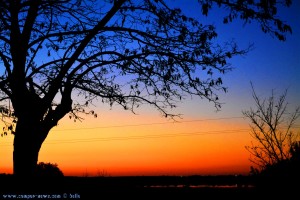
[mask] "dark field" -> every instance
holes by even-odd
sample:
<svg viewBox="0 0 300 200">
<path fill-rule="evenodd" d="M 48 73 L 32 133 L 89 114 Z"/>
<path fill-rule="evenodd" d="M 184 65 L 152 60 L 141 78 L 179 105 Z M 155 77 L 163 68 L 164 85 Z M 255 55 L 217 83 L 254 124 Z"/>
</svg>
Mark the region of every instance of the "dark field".
<svg viewBox="0 0 300 200">
<path fill-rule="evenodd" d="M 285 198 L 295 195 L 290 191 L 283 190 L 280 188 L 265 188 L 255 186 L 256 182 L 252 178 L 245 176 L 189 176 L 185 177 L 169 176 L 146 177 L 142 176 L 136 177 L 75 177 L 32 179 L 20 179 L 10 176 L 0 176 L 0 199 L 90 199 L 178 199 L 203 199 L 207 200 L 214 199 L 270 199 L 274 197 L 277 199 L 281 196 Z"/>
</svg>

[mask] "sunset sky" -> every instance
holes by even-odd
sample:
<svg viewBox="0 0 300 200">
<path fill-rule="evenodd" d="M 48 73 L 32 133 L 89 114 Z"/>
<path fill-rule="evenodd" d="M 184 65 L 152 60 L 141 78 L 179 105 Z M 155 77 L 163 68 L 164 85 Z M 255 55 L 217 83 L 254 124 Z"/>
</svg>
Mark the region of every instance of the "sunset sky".
<svg viewBox="0 0 300 200">
<path fill-rule="evenodd" d="M 194 17 L 200 17 L 208 22 L 212 22 L 216 25 L 220 40 L 226 40 L 234 38 L 241 47 L 245 47 L 250 43 L 254 43 L 255 48 L 243 57 L 234 58 L 231 62 L 235 69 L 222 77 L 223 81 L 229 90 L 226 94 L 220 93 L 220 100 L 224 103 L 220 111 L 216 112 L 214 105 L 202 99 L 197 98 L 184 100 L 173 112 L 182 114 L 182 118 L 175 122 L 162 116 L 155 109 L 146 105 L 140 108 L 135 115 L 118 107 L 111 108 L 100 103 L 93 108 L 97 113 L 99 117 L 86 116 L 84 121 L 75 123 L 67 117 L 62 120 L 57 127 L 53 128 L 41 149 L 39 156 L 39 162 L 47 162 L 56 163 L 65 175 L 87 176 L 100 175 L 120 176 L 129 175 L 183 175 L 248 174 L 250 169 L 249 154 L 245 148 L 252 140 L 249 134 L 249 121 L 242 116 L 242 111 L 254 106 L 251 91 L 250 81 L 252 81 L 258 95 L 262 97 L 269 97 L 273 88 L 278 95 L 288 88 L 287 100 L 291 110 L 300 104 L 300 1 L 294 1 L 291 8 L 279 11 L 279 15 L 291 25 L 293 30 L 292 35 L 287 35 L 287 40 L 282 42 L 261 31 L 257 24 L 253 23 L 245 26 L 239 21 L 226 25 L 222 25 L 222 14 L 219 9 L 209 13 L 208 18 L 201 16 L 196 1 L 180 1 L 170 0 L 166 2 L 176 3 L 183 11 Z M 13 135 L 0 138 L 0 173 L 12 173 Z M 300 124 L 298 120 L 297 125 L 299 130 Z"/>
</svg>

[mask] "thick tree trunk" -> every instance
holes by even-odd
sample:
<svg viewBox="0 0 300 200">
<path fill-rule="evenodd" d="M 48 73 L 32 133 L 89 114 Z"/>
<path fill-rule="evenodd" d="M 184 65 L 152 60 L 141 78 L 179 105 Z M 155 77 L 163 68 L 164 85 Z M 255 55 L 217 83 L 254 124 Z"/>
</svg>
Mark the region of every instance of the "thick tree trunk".
<svg viewBox="0 0 300 200">
<path fill-rule="evenodd" d="M 17 123 L 15 133 L 14 143 L 13 162 L 13 171 L 14 175 L 19 176 L 34 176 L 35 174 L 38 160 L 38 156 L 42 143 L 43 143 L 52 127 L 56 126 L 58 121 L 65 116 L 65 114 L 72 110 L 71 87 L 65 88 L 62 95 L 61 104 L 57 105 L 54 111 L 51 106 L 52 101 L 46 101 L 40 97 L 32 91 L 28 91 L 27 88 L 20 90 L 16 85 L 15 90 L 17 94 L 12 100 L 14 109 L 17 119 Z M 26 103 L 22 102 L 26 98 Z"/>
<path fill-rule="evenodd" d="M 35 169 L 37 165 L 39 149 L 37 143 L 32 141 L 32 140 L 25 138 L 27 137 L 16 136 L 14 140 L 13 162 L 13 171 L 14 175 L 21 176 L 33 176 L 35 173 Z"/>
<path fill-rule="evenodd" d="M 37 165 L 39 151 L 43 142 L 45 138 L 48 133 L 48 131 L 41 129 L 39 123 L 33 123 L 33 121 L 29 119 L 30 120 L 18 120 L 14 140 L 13 163 L 13 171 L 14 175 L 19 176 L 34 176 Z"/>
</svg>

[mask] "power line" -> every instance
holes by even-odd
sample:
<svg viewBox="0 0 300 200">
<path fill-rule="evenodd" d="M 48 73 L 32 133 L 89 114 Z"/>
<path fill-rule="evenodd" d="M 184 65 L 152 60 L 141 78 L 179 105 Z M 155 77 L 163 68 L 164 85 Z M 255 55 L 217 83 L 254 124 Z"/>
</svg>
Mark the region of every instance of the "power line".
<svg viewBox="0 0 300 200">
<path fill-rule="evenodd" d="M 248 132 L 252 130 L 250 129 L 235 129 L 231 130 L 210 131 L 206 132 L 197 132 L 185 133 L 187 132 L 182 133 L 164 134 L 143 135 L 141 136 L 136 135 L 136 136 L 113 137 L 105 138 L 95 138 L 79 139 L 63 140 L 59 140 L 45 141 L 45 144 L 51 144 L 72 143 L 87 142 L 108 141 L 121 140 L 142 139 L 162 138 L 169 137 L 194 136 L 208 135 L 219 134 L 225 134 L 241 132 Z M 245 118 L 243 117 L 225 117 L 223 118 L 212 118 L 208 119 L 188 120 L 184 121 L 168 122 L 149 123 L 139 124 L 134 124 L 110 126 L 104 126 L 85 128 L 69 129 L 51 130 L 54 131 L 71 131 L 92 129 L 113 128 L 121 128 L 128 127 L 145 126 L 156 125 L 169 124 L 173 124 L 188 123 L 193 122 L 214 121 L 221 120 L 238 119 Z M 10 146 L 12 145 L 7 145 L 2 143 L 1 147 L 6 146 Z M 294 128 L 299 128 L 300 126 L 299 125 L 295 125 Z"/>
<path fill-rule="evenodd" d="M 173 137 L 192 136 L 213 135 L 220 134 L 230 134 L 235 133 L 248 132 L 252 130 L 248 128 L 249 129 L 238 129 L 224 130 L 200 132 L 201 131 L 195 132 L 190 132 L 176 133 L 162 134 L 142 135 L 129 136 L 117 137 L 111 137 L 107 138 L 103 137 L 97 138 L 99 137 L 93 138 L 81 139 L 61 140 L 52 140 L 47 142 L 47 141 L 44 143 L 49 144 L 69 143 L 88 142 L 107 141 L 122 140 L 141 139 L 163 138 L 169 137 Z M 300 127 L 299 125 L 295 128 Z"/>
<path fill-rule="evenodd" d="M 97 138 L 79 139 L 69 140 L 58 140 L 46 141 L 45 144 L 53 144 L 70 143 L 89 142 L 108 141 L 126 140 L 139 139 L 147 139 L 160 138 L 173 137 L 192 136 L 214 135 L 219 134 L 229 134 L 236 133 L 247 132 L 251 129 L 234 129 L 232 130 L 215 131 L 199 132 L 190 132 L 163 134 L 141 135 L 143 136 L 136 135 L 134 136 L 115 137 L 111 137 L 107 138 L 103 137 Z"/>
<path fill-rule="evenodd" d="M 163 134 L 142 135 L 141 136 L 137 135 L 133 136 L 113 137 L 105 138 L 105 137 L 81 139 L 61 140 L 57 140 L 45 141 L 45 144 L 59 144 L 72 143 L 93 142 L 117 141 L 123 140 L 144 139 L 169 138 L 167 137 L 176 137 L 197 136 L 209 135 L 226 134 L 232 134 L 237 133 L 248 132 L 252 130 L 250 129 L 233 129 L 231 130 L 221 130 L 217 131 L 195 132 L 190 132 Z M 6 147 L 12 145 L 1 145 L 1 147 Z M 300 126 L 296 126 L 299 127 L 300 127 Z"/>
<path fill-rule="evenodd" d="M 73 143 L 89 142 L 108 141 L 131 140 L 136 139 L 148 139 L 165 138 L 169 137 L 196 136 L 212 135 L 223 134 L 229 134 L 236 133 L 247 132 L 251 129 L 233 129 L 231 130 L 211 131 L 202 132 L 198 131 L 199 132 L 188 132 L 178 133 L 160 134 L 140 135 L 131 136 L 111 137 L 100 137 L 84 139 L 80 139 L 62 140 L 57 140 L 45 141 L 44 145 L 45 144 L 54 144 Z M 1 145 L 2 147 L 5 146 L 12 146 L 10 145 Z"/>
<path fill-rule="evenodd" d="M 222 118 L 214 118 L 208 119 L 190 120 L 183 121 L 167 122 L 160 122 L 152 123 L 134 124 L 122 125 L 104 126 L 93 127 L 83 128 L 78 128 L 64 129 L 52 130 L 53 132 L 58 131 L 68 131 L 81 130 L 98 129 L 115 128 L 133 127 L 144 126 L 158 125 L 169 124 L 176 124 L 185 123 L 196 122 L 209 121 L 213 121 L 224 120 L 244 118 L 245 117 L 226 117 Z"/>
</svg>

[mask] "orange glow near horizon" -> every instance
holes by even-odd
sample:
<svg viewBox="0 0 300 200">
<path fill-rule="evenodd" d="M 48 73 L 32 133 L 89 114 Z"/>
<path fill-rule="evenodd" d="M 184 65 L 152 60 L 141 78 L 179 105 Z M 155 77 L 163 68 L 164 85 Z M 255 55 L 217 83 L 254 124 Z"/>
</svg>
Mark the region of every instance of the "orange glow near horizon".
<svg viewBox="0 0 300 200">
<path fill-rule="evenodd" d="M 118 113 L 113 112 L 109 113 L 104 113 L 105 117 L 96 119 L 90 118 L 82 122 L 75 123 L 67 118 L 63 119 L 59 126 L 54 128 L 49 134 L 40 151 L 39 158 L 39 162 L 47 162 L 56 163 L 66 176 L 117 176 L 162 175 L 206 175 L 229 174 L 248 174 L 250 169 L 249 154 L 244 147 L 251 139 L 247 130 L 248 126 L 243 119 L 221 120 L 205 120 L 185 119 L 180 123 L 175 123 L 168 121 L 164 118 L 155 116 L 150 114 L 145 117 L 124 112 Z M 12 136 L 4 140 L 11 140 L 0 147 L 3 161 L 0 167 L 0 173 L 12 173 Z"/>
</svg>

